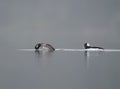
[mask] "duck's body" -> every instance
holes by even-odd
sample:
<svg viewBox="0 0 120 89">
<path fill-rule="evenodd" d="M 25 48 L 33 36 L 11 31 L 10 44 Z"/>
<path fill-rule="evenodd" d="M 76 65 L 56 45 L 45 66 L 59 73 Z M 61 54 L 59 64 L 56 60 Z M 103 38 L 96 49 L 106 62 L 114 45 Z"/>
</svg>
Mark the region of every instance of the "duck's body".
<svg viewBox="0 0 120 89">
<path fill-rule="evenodd" d="M 55 48 L 52 47 L 52 45 L 44 43 L 39 43 L 35 45 L 35 49 L 38 50 L 39 48 L 44 49 L 48 51 L 55 51 Z"/>
<path fill-rule="evenodd" d="M 105 48 L 100 47 L 92 46 L 91 47 L 89 43 L 85 43 L 84 46 L 85 49 L 96 50 L 103 50 Z"/>
</svg>

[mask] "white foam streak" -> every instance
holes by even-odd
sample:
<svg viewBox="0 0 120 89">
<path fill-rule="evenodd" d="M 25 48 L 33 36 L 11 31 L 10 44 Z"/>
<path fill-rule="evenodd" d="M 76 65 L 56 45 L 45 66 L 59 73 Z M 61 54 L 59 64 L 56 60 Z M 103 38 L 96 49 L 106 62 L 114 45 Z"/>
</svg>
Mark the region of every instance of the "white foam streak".
<svg viewBox="0 0 120 89">
<path fill-rule="evenodd" d="M 77 51 L 75 52 L 79 51 L 77 52 L 82 51 L 100 51 L 113 52 L 120 52 L 120 49 L 103 49 L 105 50 L 99 49 L 69 49 L 57 48 L 59 49 L 55 49 L 55 51 Z M 35 49 L 18 49 L 16 50 L 23 51 L 35 51 Z M 39 49 L 39 51 L 42 51 L 42 49 Z"/>
</svg>

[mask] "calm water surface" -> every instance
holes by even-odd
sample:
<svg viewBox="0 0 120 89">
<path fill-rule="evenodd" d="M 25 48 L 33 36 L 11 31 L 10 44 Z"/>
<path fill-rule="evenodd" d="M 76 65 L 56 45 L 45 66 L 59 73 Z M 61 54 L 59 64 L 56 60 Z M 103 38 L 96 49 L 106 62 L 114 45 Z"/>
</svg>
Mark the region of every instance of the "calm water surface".
<svg viewBox="0 0 120 89">
<path fill-rule="evenodd" d="M 90 52 L 86 54 L 85 52 L 64 52 L 58 51 L 51 53 L 46 53 L 46 54 L 35 52 L 28 52 L 12 50 L 12 51 L 2 52 L 7 54 L 6 55 L 0 59 L 0 87 L 3 89 L 81 89 L 79 88 L 86 89 L 114 89 L 112 88 L 119 89 L 120 87 L 120 83 L 119 85 L 120 77 L 120 64 L 119 66 L 120 60 L 120 53 L 118 52 Z"/>
</svg>

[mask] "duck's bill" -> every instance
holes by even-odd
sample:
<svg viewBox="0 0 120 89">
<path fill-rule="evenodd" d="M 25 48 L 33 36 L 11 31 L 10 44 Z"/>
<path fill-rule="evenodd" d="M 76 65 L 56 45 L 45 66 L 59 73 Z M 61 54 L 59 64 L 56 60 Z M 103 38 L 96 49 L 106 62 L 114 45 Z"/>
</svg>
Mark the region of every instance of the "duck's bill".
<svg viewBox="0 0 120 89">
<path fill-rule="evenodd" d="M 55 49 L 55 51 L 100 51 L 113 52 L 120 52 L 120 49 L 66 49 L 58 48 L 60 49 Z M 37 51 L 34 49 L 16 49 L 19 51 Z M 41 49 L 37 50 L 40 51 L 44 51 Z"/>
</svg>

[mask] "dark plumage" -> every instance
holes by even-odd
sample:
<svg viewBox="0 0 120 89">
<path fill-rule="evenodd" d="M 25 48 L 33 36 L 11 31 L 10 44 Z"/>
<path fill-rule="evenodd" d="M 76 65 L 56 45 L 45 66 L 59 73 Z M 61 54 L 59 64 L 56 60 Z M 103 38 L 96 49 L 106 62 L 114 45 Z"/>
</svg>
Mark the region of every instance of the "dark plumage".
<svg viewBox="0 0 120 89">
<path fill-rule="evenodd" d="M 39 43 L 35 45 L 35 49 L 39 49 L 41 45 L 41 43 Z"/>
<path fill-rule="evenodd" d="M 92 46 L 91 47 L 89 43 L 85 43 L 84 46 L 85 49 L 91 49 L 89 48 L 98 49 L 105 49 L 101 47 Z"/>
</svg>

